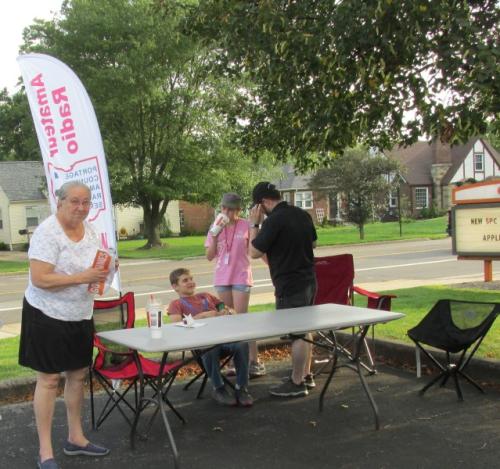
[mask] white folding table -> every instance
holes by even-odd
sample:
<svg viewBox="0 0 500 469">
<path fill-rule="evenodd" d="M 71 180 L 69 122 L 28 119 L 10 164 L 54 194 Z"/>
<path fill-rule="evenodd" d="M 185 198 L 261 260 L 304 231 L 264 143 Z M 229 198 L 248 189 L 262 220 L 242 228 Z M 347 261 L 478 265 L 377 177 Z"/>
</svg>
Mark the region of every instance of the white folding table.
<svg viewBox="0 0 500 469">
<path fill-rule="evenodd" d="M 167 353 L 198 349 L 209 349 L 219 344 L 242 341 L 260 340 L 279 336 L 321 331 L 331 331 L 359 326 L 361 331 L 357 338 L 355 352 L 346 356 L 350 363 L 345 365 L 357 372 L 375 415 L 375 426 L 379 428 L 378 410 L 361 370 L 359 356 L 362 342 L 370 326 L 395 320 L 405 316 L 401 313 L 336 304 L 319 305 L 257 313 L 215 317 L 201 320 L 206 325 L 196 328 L 184 328 L 171 324 L 163 325 L 161 339 L 152 339 L 148 328 L 123 329 L 98 333 L 100 337 L 138 352 L 163 352 L 162 368 L 166 365 Z M 167 418 L 165 405 L 160 387 L 162 383 L 160 377 L 159 382 L 160 392 L 157 392 L 157 403 L 160 410 L 174 456 L 175 467 L 179 467 L 178 453 L 171 429 Z M 336 360 L 320 395 L 320 409 L 322 408 L 323 397 L 337 367 Z M 139 415 L 138 411 L 131 434 L 132 443 Z M 325 347 L 325 343 L 313 341 L 313 343 Z"/>
</svg>

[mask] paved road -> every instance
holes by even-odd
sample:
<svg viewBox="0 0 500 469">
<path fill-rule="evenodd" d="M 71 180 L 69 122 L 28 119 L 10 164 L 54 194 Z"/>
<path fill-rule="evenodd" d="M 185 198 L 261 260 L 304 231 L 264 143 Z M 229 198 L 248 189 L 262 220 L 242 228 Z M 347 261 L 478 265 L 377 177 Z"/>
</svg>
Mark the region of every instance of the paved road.
<svg viewBox="0 0 500 469">
<path fill-rule="evenodd" d="M 228 469 L 358 469 L 425 469 L 488 468 L 498 467 L 500 432 L 500 391 L 490 388 L 484 396 L 464 383 L 465 402 L 458 403 L 451 384 L 445 388 L 435 387 L 422 398 L 416 392 L 424 384 L 410 373 L 381 366 L 379 374 L 369 377 L 368 381 L 380 410 L 381 430 L 374 431 L 372 412 L 356 375 L 343 368 L 337 373 L 327 393 L 323 412 L 318 412 L 319 387 L 303 399 L 280 400 L 269 395 L 268 387 L 277 384 L 287 374 L 288 361 L 268 363 L 268 376 L 250 382 L 250 389 L 257 402 L 251 409 L 224 408 L 213 403 L 207 390 L 204 399 L 194 399 L 196 388 L 185 393 L 179 384 L 174 384 L 169 396 L 173 403 L 186 419 L 188 424 L 183 425 L 169 412 L 169 417 L 176 440 L 183 469 L 223 468 Z M 173 468 L 173 462 L 165 431 L 159 418 L 155 419 L 149 439 L 136 441 L 136 450 L 130 451 L 128 426 L 116 410 L 97 432 L 90 430 L 89 398 L 85 400 L 83 412 L 84 429 L 90 439 L 111 448 L 110 455 L 97 461 L 82 457 L 67 457 L 61 453 L 67 430 L 64 403 L 59 399 L 56 405 L 53 429 L 53 439 L 56 459 L 63 469 Z M 31 402 L 1 406 L 0 443 L 0 467 L 7 469 L 34 468 L 38 448 Z M 99 394 L 96 408 L 102 409 L 105 395 Z M 317 378 L 319 386 L 326 380 L 324 375 Z M 140 424 L 141 432 L 145 425 L 145 414 Z"/>
<path fill-rule="evenodd" d="M 437 283 L 452 283 L 482 279 L 482 263 L 478 261 L 459 261 L 451 254 L 450 239 L 412 241 L 320 248 L 316 249 L 316 255 L 320 256 L 350 252 L 354 255 L 356 272 L 356 284 L 374 290 L 402 288 L 417 285 Z M 175 295 L 168 282 L 169 271 L 182 266 L 191 269 L 200 289 L 211 290 L 213 265 L 201 258 L 182 261 L 149 260 L 139 261 L 124 260 L 121 265 L 122 291 L 135 291 L 138 307 L 143 307 L 150 293 L 155 293 L 164 304 L 168 303 Z M 6 324 L 18 323 L 20 319 L 20 306 L 27 281 L 27 274 L 0 277 L 0 319 Z M 255 283 L 252 294 L 252 304 L 272 302 L 272 287 L 267 266 L 258 260 L 253 262 L 253 268 Z M 500 265 L 495 273 L 497 279 L 500 272 Z"/>
</svg>

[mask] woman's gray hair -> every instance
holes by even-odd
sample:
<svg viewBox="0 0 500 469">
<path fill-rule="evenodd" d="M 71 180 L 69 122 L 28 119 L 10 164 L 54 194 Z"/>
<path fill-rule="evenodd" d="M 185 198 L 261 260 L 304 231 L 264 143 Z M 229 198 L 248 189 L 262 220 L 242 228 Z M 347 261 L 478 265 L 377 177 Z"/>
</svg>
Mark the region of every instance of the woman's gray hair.
<svg viewBox="0 0 500 469">
<path fill-rule="evenodd" d="M 57 191 L 56 189 L 55 195 L 57 196 L 58 200 L 63 200 L 67 198 L 69 193 L 71 189 L 76 188 L 85 188 L 88 192 L 90 196 L 91 194 L 91 189 L 85 184 L 79 181 L 71 181 L 64 183 Z"/>
</svg>

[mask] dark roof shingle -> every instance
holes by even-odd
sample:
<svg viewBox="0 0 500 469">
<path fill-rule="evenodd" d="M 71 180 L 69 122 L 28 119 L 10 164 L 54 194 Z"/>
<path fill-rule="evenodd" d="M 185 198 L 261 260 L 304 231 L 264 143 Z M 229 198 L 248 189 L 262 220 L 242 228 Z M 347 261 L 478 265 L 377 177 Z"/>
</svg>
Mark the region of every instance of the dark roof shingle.
<svg viewBox="0 0 500 469">
<path fill-rule="evenodd" d="M 0 164 L 0 187 L 5 193 L 8 198 L 11 202 L 29 200 L 42 200 L 46 198 L 42 191 L 46 184 L 44 171 L 42 163 L 38 161 L 2 161 Z"/>
<path fill-rule="evenodd" d="M 310 190 L 309 186 L 309 182 L 311 178 L 311 175 L 297 175 L 294 170 L 293 165 L 285 164 L 282 168 L 283 174 L 283 178 L 277 181 L 273 182 L 278 190 L 282 191 L 291 190 Z"/>
</svg>

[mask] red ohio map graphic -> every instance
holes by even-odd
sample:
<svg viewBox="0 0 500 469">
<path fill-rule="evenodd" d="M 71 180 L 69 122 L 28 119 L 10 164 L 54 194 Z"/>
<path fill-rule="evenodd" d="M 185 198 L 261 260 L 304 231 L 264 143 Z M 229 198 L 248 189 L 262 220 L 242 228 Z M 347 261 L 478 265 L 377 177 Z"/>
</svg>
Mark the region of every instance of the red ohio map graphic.
<svg viewBox="0 0 500 469">
<path fill-rule="evenodd" d="M 70 166 L 66 168 L 57 166 L 49 162 L 47 167 L 50 178 L 50 192 L 55 201 L 56 197 L 55 193 L 64 183 L 72 181 L 78 181 L 87 185 L 91 191 L 91 207 L 87 221 L 92 222 L 96 220 L 101 212 L 105 212 L 107 208 L 106 203 L 102 174 L 98 158 L 95 156 L 76 161 Z"/>
</svg>

